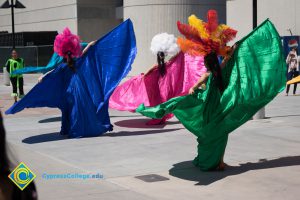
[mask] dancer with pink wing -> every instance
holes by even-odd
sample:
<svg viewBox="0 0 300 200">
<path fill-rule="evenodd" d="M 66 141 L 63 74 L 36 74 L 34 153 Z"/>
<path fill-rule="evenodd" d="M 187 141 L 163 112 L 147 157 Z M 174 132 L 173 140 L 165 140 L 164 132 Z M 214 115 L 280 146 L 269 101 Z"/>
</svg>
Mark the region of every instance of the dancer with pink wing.
<svg viewBox="0 0 300 200">
<path fill-rule="evenodd" d="M 172 35 L 166 33 L 162 33 L 155 36 L 152 40 L 150 50 L 157 58 L 157 65 L 153 66 L 148 72 L 134 77 L 117 87 L 110 99 L 109 106 L 115 110 L 135 112 L 135 109 L 142 103 L 148 106 L 155 106 L 164 102 L 174 97 L 186 95 L 189 90 L 206 71 L 204 64 L 203 56 L 196 56 L 194 57 L 179 51 L 179 48 L 176 42 L 177 39 Z M 163 124 L 174 115 L 173 114 L 169 114 L 160 119 L 153 119 L 147 122 L 147 125 L 156 125 Z M 172 57 L 168 62 L 165 62 L 166 57 Z"/>
</svg>

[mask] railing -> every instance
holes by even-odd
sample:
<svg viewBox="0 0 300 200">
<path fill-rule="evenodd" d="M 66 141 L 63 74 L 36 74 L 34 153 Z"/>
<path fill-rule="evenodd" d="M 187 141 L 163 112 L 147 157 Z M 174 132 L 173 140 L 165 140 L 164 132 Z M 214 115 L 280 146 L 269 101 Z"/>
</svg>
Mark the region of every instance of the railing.
<svg viewBox="0 0 300 200">
<path fill-rule="evenodd" d="M 24 46 L 16 47 L 19 57 L 23 58 L 25 63 L 25 66 L 46 66 L 51 57 L 53 53 L 53 45 L 45 45 L 43 46 Z M 2 71 L 4 66 L 5 66 L 6 62 L 11 56 L 11 47 L 0 47 L 0 71 Z"/>
</svg>

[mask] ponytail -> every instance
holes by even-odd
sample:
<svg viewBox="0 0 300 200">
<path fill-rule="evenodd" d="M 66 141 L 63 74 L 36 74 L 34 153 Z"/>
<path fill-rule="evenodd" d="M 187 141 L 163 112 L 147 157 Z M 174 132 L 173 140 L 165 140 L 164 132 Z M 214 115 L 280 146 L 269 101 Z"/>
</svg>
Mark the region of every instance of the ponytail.
<svg viewBox="0 0 300 200">
<path fill-rule="evenodd" d="M 74 66 L 74 61 L 71 55 L 71 52 L 68 52 L 67 55 L 66 62 L 69 68 L 74 72 L 76 71 L 75 67 Z"/>
<path fill-rule="evenodd" d="M 222 73 L 218 58 L 216 53 L 212 52 L 204 57 L 205 65 L 208 70 L 211 71 L 211 72 L 216 83 L 218 88 L 219 88 L 220 92 L 223 93 L 224 89 L 223 81 L 222 77 Z"/>
<path fill-rule="evenodd" d="M 158 52 L 157 55 L 158 69 L 160 73 L 161 76 L 164 76 L 166 73 L 166 69 L 165 62 L 164 60 L 165 56 L 164 52 Z"/>
</svg>

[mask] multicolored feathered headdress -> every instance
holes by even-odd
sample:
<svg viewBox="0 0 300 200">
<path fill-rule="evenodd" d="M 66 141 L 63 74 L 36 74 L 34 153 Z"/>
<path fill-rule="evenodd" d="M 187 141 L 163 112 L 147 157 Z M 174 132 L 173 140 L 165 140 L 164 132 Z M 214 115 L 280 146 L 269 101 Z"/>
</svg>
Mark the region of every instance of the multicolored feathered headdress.
<svg viewBox="0 0 300 200">
<path fill-rule="evenodd" d="M 54 44 L 54 51 L 60 56 L 66 58 L 68 57 L 68 54 L 72 58 L 81 56 L 81 51 L 80 40 L 79 36 L 72 34 L 70 30 L 66 27 L 61 34 L 58 34 L 55 39 Z"/>
<path fill-rule="evenodd" d="M 177 23 L 178 29 L 186 38 L 179 37 L 177 42 L 183 52 L 186 52 L 192 55 L 198 56 L 200 55 L 204 56 L 212 52 L 214 52 L 219 55 L 224 56 L 226 55 L 230 48 L 225 44 L 235 38 L 237 31 L 232 29 L 228 26 L 223 24 L 218 24 L 218 18 L 216 10 L 209 10 L 207 14 L 207 23 L 199 19 L 194 15 L 191 15 L 188 19 L 188 24 L 182 24 L 178 21 Z"/>
</svg>

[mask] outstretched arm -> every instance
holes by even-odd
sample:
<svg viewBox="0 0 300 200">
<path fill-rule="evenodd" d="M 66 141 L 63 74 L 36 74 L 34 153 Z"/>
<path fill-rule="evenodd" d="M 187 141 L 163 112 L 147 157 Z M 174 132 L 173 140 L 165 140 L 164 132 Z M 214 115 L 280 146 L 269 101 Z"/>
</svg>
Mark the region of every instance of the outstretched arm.
<svg viewBox="0 0 300 200">
<path fill-rule="evenodd" d="M 49 71 L 43 75 L 38 78 L 38 81 L 39 83 L 42 82 L 43 78 L 54 70 L 53 68 L 51 71 Z"/>
<path fill-rule="evenodd" d="M 225 57 L 220 65 L 221 69 L 223 69 L 226 65 L 227 63 L 230 59 L 234 53 L 236 48 L 237 48 L 237 46 L 239 45 L 235 44 L 231 47 L 231 49 L 227 56 Z"/>
<path fill-rule="evenodd" d="M 88 49 L 96 43 L 96 41 L 93 41 L 91 42 L 86 46 L 82 52 L 82 56 L 83 55 L 88 51 Z"/>
<path fill-rule="evenodd" d="M 199 88 L 202 84 L 206 82 L 210 74 L 210 72 L 206 72 L 208 73 L 203 74 L 198 81 L 194 86 L 190 88 L 189 93 L 190 94 L 194 94 L 195 90 Z"/>
<path fill-rule="evenodd" d="M 12 73 L 10 71 L 10 61 L 8 60 L 6 64 L 6 69 L 8 73 Z"/>
<path fill-rule="evenodd" d="M 149 69 L 144 75 L 145 76 L 152 72 L 154 70 L 159 66 L 157 65 L 155 65 Z"/>
</svg>

